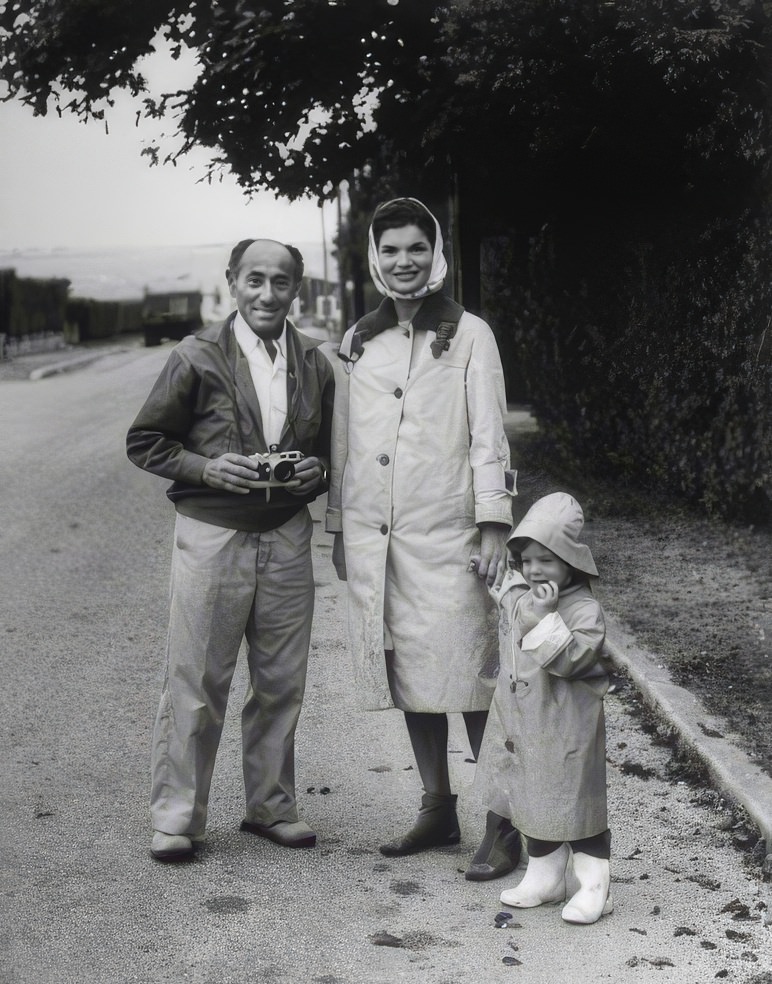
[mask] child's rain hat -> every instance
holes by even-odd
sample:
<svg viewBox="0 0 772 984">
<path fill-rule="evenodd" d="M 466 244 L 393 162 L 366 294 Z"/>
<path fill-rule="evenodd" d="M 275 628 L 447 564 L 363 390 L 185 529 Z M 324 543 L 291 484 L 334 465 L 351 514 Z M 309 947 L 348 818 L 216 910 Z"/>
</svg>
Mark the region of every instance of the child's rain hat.
<svg viewBox="0 0 772 984">
<path fill-rule="evenodd" d="M 510 535 L 507 544 L 510 549 L 519 553 L 525 546 L 527 540 L 536 540 L 573 568 L 594 577 L 599 576 L 589 546 L 577 542 L 584 524 L 583 510 L 574 498 L 564 492 L 555 492 L 536 501 Z"/>
</svg>

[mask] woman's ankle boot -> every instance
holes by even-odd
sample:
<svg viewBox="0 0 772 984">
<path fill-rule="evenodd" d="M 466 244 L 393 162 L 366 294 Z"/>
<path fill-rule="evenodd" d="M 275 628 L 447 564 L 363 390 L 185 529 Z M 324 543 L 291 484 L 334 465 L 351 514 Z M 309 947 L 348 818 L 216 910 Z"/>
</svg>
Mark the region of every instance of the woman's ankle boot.
<svg viewBox="0 0 772 984">
<path fill-rule="evenodd" d="M 514 888 L 501 893 L 500 899 L 503 904 L 518 908 L 528 908 L 564 900 L 566 891 L 566 868 L 569 857 L 569 848 L 565 843 L 550 854 L 540 857 L 529 856 L 528 864 L 525 875 L 520 883 Z"/>
<path fill-rule="evenodd" d="M 578 924 L 591 924 L 597 921 L 600 917 L 613 911 L 613 901 L 610 894 L 610 874 L 609 861 L 581 853 L 574 853 L 572 860 L 573 871 L 568 873 L 567 884 L 571 897 L 562 911 L 562 917 L 566 922 Z"/>
<path fill-rule="evenodd" d="M 485 836 L 465 873 L 466 880 L 477 881 L 491 880 L 512 872 L 516 867 L 520 858 L 522 849 L 520 833 L 512 825 L 509 820 L 489 810 L 487 815 Z"/>
<path fill-rule="evenodd" d="M 444 795 L 429 793 L 424 793 L 416 822 L 409 832 L 399 839 L 381 846 L 379 850 L 385 856 L 401 856 L 416 853 L 431 847 L 451 845 L 460 842 L 460 831 L 456 811 L 457 795 Z"/>
</svg>

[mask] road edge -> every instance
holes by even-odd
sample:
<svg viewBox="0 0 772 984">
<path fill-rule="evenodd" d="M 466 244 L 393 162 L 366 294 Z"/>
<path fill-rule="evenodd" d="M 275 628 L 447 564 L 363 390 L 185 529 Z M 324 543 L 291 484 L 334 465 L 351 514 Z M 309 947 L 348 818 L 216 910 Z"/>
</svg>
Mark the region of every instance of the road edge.
<svg viewBox="0 0 772 984">
<path fill-rule="evenodd" d="M 677 742 L 701 762 L 715 786 L 726 798 L 743 807 L 757 827 L 764 841 L 765 853 L 772 851 L 772 778 L 753 762 L 732 740 L 732 736 L 726 733 L 726 721 L 708 712 L 697 696 L 675 683 L 665 666 L 658 661 L 655 655 L 645 650 L 617 619 L 606 613 L 607 631 L 605 649 L 613 664 L 630 678 L 648 706 L 675 730 Z"/>
<path fill-rule="evenodd" d="M 88 352 L 64 358 L 58 361 L 47 364 L 31 370 L 28 378 L 33 382 L 50 376 L 84 367 L 104 357 L 128 351 L 125 347 L 113 347 L 111 348 L 96 348 Z"/>
</svg>

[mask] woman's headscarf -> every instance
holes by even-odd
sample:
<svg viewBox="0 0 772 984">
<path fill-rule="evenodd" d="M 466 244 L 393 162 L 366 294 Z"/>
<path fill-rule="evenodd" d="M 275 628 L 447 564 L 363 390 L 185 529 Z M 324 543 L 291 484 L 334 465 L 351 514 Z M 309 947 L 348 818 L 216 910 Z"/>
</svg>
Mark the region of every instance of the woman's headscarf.
<svg viewBox="0 0 772 984">
<path fill-rule="evenodd" d="M 384 281 L 380 269 L 376 242 L 371 224 L 368 235 L 368 254 L 369 270 L 375 286 L 381 294 L 394 300 L 399 299 L 418 299 L 437 292 L 441 290 L 447 273 L 447 265 L 443 252 L 443 240 L 439 224 L 435 216 L 419 200 L 412 198 L 398 198 L 378 206 L 373 217 L 383 208 L 398 202 L 409 202 L 416 205 L 428 215 L 434 223 L 435 229 L 435 238 L 432 267 L 428 282 L 417 291 L 409 293 L 399 293 L 388 287 Z"/>
</svg>

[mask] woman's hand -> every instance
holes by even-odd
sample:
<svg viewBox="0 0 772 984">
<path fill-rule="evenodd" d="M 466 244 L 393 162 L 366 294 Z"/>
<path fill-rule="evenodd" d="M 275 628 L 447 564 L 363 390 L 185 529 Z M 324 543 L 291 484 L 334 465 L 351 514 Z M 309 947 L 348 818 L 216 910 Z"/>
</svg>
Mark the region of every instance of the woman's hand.
<svg viewBox="0 0 772 984">
<path fill-rule="evenodd" d="M 470 558 L 468 570 L 486 582 L 489 587 L 493 586 L 499 576 L 499 564 L 505 560 L 506 554 L 506 541 L 510 527 L 495 523 L 481 523 L 480 528 L 480 551 Z"/>
</svg>

